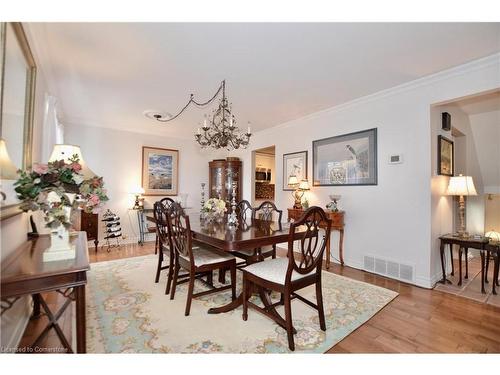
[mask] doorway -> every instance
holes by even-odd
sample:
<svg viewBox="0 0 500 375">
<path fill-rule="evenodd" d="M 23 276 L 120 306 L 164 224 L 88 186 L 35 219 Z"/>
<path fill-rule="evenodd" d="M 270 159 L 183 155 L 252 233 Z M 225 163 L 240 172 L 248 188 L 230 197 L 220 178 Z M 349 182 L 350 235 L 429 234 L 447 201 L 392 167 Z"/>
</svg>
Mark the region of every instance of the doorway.
<svg viewBox="0 0 500 375">
<path fill-rule="evenodd" d="M 252 205 L 256 206 L 265 201 L 270 201 L 274 202 L 275 198 L 275 175 L 276 169 L 275 146 L 264 147 L 266 148 L 257 149 L 252 152 L 252 164 L 254 167 L 254 171 L 252 175 Z"/>
</svg>

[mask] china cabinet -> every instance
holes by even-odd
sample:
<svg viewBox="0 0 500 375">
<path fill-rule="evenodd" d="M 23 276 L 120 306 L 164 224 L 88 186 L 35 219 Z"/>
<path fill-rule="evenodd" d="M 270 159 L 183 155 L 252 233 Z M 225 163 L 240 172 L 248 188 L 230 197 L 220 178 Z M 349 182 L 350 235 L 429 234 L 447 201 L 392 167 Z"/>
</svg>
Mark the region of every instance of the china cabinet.
<svg viewBox="0 0 500 375">
<path fill-rule="evenodd" d="M 229 203 L 231 199 L 231 194 L 233 182 L 236 183 L 236 201 L 240 202 L 242 195 L 241 189 L 242 185 L 242 161 L 232 158 L 224 159 L 214 160 L 209 162 L 209 198 L 217 198 L 219 197 Z"/>
</svg>

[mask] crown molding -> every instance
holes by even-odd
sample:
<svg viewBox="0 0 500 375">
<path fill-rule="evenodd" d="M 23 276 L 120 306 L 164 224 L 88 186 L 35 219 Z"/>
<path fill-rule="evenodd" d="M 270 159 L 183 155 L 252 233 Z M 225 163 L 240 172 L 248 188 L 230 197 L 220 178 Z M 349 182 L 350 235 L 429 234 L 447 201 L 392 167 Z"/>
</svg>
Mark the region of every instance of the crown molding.
<svg viewBox="0 0 500 375">
<path fill-rule="evenodd" d="M 312 119 L 323 114 L 340 112 L 358 106 L 413 90 L 421 87 L 431 85 L 461 75 L 474 72 L 491 66 L 498 65 L 500 70 L 500 53 L 496 53 L 485 57 L 422 77 L 405 83 L 364 96 L 357 98 L 341 104 L 318 111 L 312 113 L 277 125 L 257 132 L 254 134 L 264 134 L 280 129 L 287 128 L 294 125 L 295 122 L 299 121 Z"/>
</svg>

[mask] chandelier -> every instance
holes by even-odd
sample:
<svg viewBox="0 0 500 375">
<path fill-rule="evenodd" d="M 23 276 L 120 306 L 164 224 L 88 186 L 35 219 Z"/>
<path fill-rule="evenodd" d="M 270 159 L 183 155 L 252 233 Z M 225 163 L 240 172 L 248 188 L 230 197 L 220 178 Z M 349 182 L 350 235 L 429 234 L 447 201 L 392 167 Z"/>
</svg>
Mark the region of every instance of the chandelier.
<svg viewBox="0 0 500 375">
<path fill-rule="evenodd" d="M 231 111 L 231 105 L 228 101 L 225 90 L 225 80 L 223 80 L 217 91 L 212 98 L 205 102 L 197 102 L 192 93 L 187 104 L 176 115 L 169 118 L 165 118 L 161 115 L 153 115 L 153 118 L 161 122 L 167 122 L 175 119 L 187 109 L 191 103 L 199 107 L 204 107 L 213 102 L 219 95 L 222 91 L 222 96 L 217 109 L 213 110 L 210 116 L 206 115 L 202 126 L 197 131 L 195 135 L 195 139 L 202 148 L 211 147 L 215 149 L 220 149 L 224 148 L 228 150 L 243 148 L 247 148 L 251 135 L 251 129 L 249 124 L 246 132 L 242 133 L 237 127 L 235 118 Z"/>
</svg>

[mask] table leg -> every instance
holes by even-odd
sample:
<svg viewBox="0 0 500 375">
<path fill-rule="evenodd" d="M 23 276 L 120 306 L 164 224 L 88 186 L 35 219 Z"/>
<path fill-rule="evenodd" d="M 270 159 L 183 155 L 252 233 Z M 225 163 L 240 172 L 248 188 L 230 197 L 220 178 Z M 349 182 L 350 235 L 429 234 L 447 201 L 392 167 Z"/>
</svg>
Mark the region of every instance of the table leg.
<svg viewBox="0 0 500 375">
<path fill-rule="evenodd" d="M 442 273 L 443 277 L 442 278 L 439 282 L 443 284 L 449 283 L 450 284 L 452 283 L 446 278 L 445 263 L 445 255 L 444 248 L 445 250 L 445 245 L 443 241 L 441 241 L 440 248 L 440 255 L 441 261 Z M 451 246 L 450 244 L 450 248 L 451 250 Z"/>
<path fill-rule="evenodd" d="M 495 295 L 497 294 L 496 289 L 496 287 L 499 269 L 499 262 L 500 258 L 498 253 L 496 251 L 493 255 L 494 261 L 493 284 L 492 282 L 492 294 Z"/>
<path fill-rule="evenodd" d="M 328 270 L 330 267 L 330 263 L 331 263 L 330 259 L 331 255 L 331 250 L 330 246 L 331 240 L 330 235 L 327 239 L 326 237 L 326 269 Z"/>
<path fill-rule="evenodd" d="M 459 248 L 459 252 L 458 250 L 459 260 L 459 279 L 458 286 L 461 286 L 462 284 L 462 257 L 463 249 L 460 245 Z"/>
<path fill-rule="evenodd" d="M 33 303 L 33 313 L 31 318 L 34 319 L 35 319 L 39 318 L 41 314 L 40 303 L 40 298 L 41 298 L 40 294 L 34 294 L 32 295 Z"/>
<path fill-rule="evenodd" d="M 464 251 L 465 259 L 465 269 L 466 267 L 465 277 L 463 278 L 468 279 L 468 248 L 463 249 L 466 251 Z"/>
<path fill-rule="evenodd" d="M 85 290 L 85 284 L 74 288 L 75 295 L 76 309 L 76 325 L 77 353 L 86 353 L 86 313 Z"/>
<path fill-rule="evenodd" d="M 450 258 L 452 270 L 451 271 L 451 275 L 454 276 L 454 270 L 453 253 L 453 245 L 451 244 L 449 244 L 450 252 Z"/>
<path fill-rule="evenodd" d="M 214 314 L 225 313 L 233 310 L 243 305 L 243 293 L 239 293 L 241 294 L 233 301 L 223 306 L 215 308 L 211 308 L 208 310 L 208 314 Z"/>
<path fill-rule="evenodd" d="M 485 283 L 489 283 L 488 278 L 489 267 L 490 257 L 490 252 L 488 251 L 486 255 L 485 272 Z"/>
<path fill-rule="evenodd" d="M 484 250 L 480 250 L 481 262 L 481 293 L 485 294 L 484 283 L 484 279 L 485 261 L 485 257 Z"/>
<path fill-rule="evenodd" d="M 343 227 L 342 229 L 340 229 L 339 249 L 339 255 L 340 261 L 342 266 L 344 266 L 343 252 L 344 231 Z"/>
</svg>

